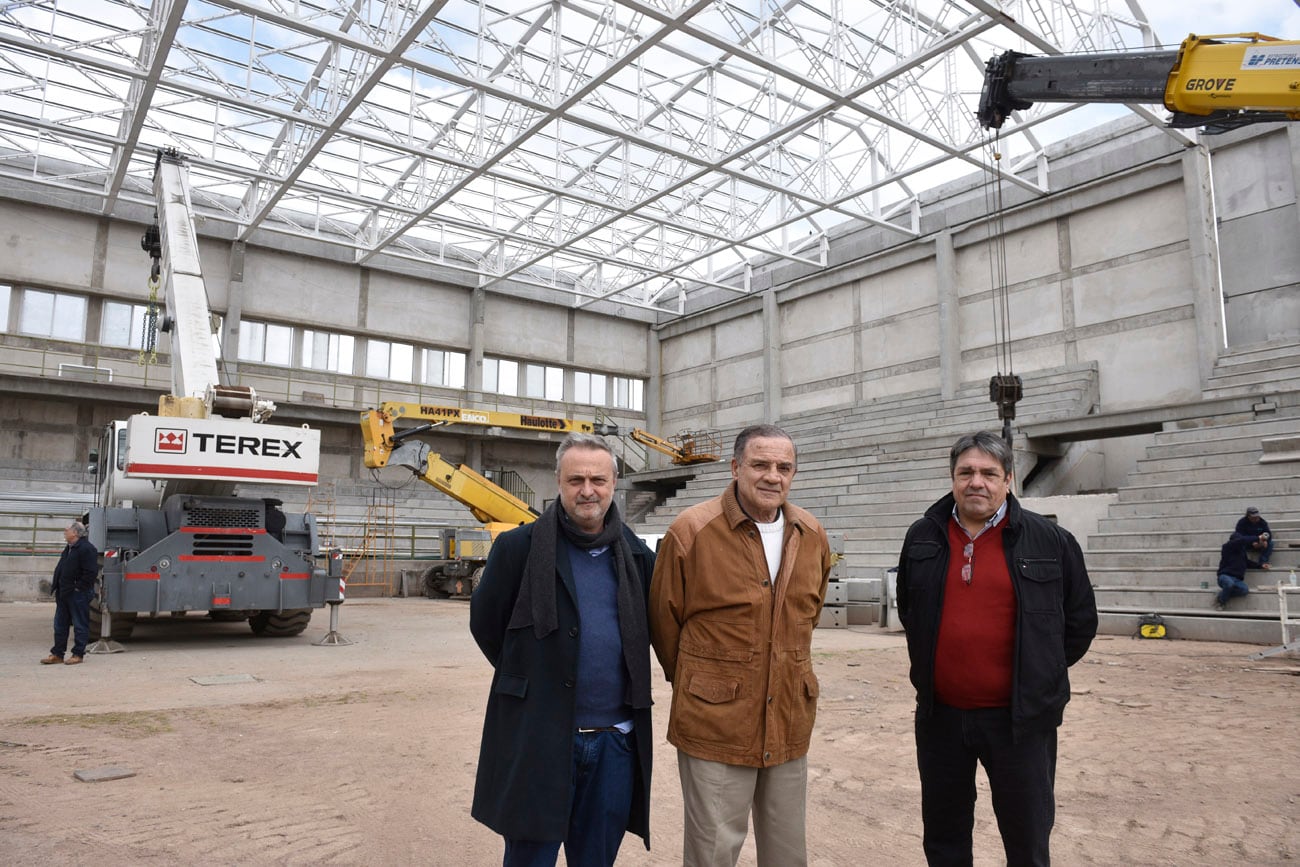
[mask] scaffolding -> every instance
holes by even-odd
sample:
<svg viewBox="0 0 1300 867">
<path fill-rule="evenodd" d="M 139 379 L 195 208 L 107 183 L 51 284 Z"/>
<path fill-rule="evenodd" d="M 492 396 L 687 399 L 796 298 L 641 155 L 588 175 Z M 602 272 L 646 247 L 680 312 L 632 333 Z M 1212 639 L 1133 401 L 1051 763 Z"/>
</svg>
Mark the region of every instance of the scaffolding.
<svg viewBox="0 0 1300 867">
<path fill-rule="evenodd" d="M 393 565 L 396 544 L 395 523 L 395 499 L 392 491 L 376 490 L 371 493 L 360 535 L 342 548 L 345 560 L 343 575 L 350 592 L 358 587 L 380 587 L 384 596 L 392 594 L 395 575 Z"/>
</svg>

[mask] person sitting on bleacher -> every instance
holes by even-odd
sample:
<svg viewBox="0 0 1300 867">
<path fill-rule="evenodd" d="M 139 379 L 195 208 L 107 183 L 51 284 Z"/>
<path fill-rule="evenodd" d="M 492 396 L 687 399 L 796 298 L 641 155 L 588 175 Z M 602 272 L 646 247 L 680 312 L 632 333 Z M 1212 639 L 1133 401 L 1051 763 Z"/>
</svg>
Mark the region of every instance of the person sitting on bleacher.
<svg viewBox="0 0 1300 867">
<path fill-rule="evenodd" d="M 1249 562 L 1246 552 L 1252 541 L 1251 537 L 1234 532 L 1221 548 L 1221 559 L 1217 569 L 1217 583 L 1221 589 L 1215 596 L 1214 609 L 1222 611 L 1231 597 L 1248 595 L 1249 588 L 1244 579 L 1246 569 Z"/>
<path fill-rule="evenodd" d="M 1271 569 L 1269 562 L 1274 549 L 1274 544 L 1269 524 L 1262 517 L 1258 508 L 1254 506 L 1250 506 L 1243 517 L 1238 520 L 1234 533 L 1250 538 L 1249 548 L 1260 552 L 1254 561 L 1247 560 L 1249 568 L 1257 568 L 1265 570 Z"/>
</svg>

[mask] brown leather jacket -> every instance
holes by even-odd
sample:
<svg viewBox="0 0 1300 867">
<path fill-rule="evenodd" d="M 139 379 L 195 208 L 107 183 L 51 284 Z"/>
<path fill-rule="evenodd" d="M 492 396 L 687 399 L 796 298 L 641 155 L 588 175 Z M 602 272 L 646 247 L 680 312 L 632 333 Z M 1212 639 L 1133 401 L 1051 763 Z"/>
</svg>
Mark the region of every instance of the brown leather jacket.
<svg viewBox="0 0 1300 867">
<path fill-rule="evenodd" d="M 667 739 L 689 756 L 734 765 L 766 768 L 806 755 L 815 718 L 818 683 L 811 666 L 811 637 L 824 601 L 831 561 L 826 532 L 810 513 L 788 503 L 782 508 L 786 522 L 781 566 L 773 589 L 759 532 L 738 504 L 734 483 L 719 497 L 689 508 L 676 519 L 660 544 L 650 590 L 650 628 L 653 647 L 674 690 Z"/>
</svg>

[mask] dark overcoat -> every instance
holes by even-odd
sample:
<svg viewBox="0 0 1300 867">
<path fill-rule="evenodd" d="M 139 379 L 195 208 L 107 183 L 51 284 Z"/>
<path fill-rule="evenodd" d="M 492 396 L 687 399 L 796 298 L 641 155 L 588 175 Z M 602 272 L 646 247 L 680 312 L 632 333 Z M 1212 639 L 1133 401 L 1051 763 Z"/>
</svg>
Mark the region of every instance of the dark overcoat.
<svg viewBox="0 0 1300 867">
<path fill-rule="evenodd" d="M 530 524 L 502 533 L 493 544 L 485 570 L 471 600 L 470 628 L 473 636 L 494 669 L 483 730 L 471 815 L 504 837 L 532 841 L 554 841 L 566 838 L 571 804 L 572 759 L 580 624 L 575 587 L 565 542 L 557 544 L 557 629 L 538 641 L 532 625 L 508 630 L 536 525 Z M 638 761 L 628 831 L 641 836 L 649 848 L 649 796 L 653 747 L 650 708 L 634 710 L 634 742 Z M 623 531 L 647 596 L 655 554 L 625 526 Z"/>
</svg>

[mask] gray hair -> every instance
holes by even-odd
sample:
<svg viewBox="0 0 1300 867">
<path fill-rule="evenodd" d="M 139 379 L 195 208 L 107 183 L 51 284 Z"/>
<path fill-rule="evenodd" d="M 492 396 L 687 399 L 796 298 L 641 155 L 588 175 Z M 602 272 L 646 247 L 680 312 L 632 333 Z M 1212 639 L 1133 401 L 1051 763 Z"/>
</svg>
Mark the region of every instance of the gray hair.
<svg viewBox="0 0 1300 867">
<path fill-rule="evenodd" d="M 776 425 L 763 423 L 749 426 L 740 431 L 736 438 L 733 451 L 733 459 L 739 463 L 743 461 L 744 453 L 749 441 L 755 438 L 778 438 L 788 440 L 794 449 L 797 463 L 797 449 L 792 438 L 782 429 Z"/>
<path fill-rule="evenodd" d="M 952 475 L 960 456 L 970 449 L 976 449 L 999 461 L 1006 475 L 1012 476 L 1014 468 L 1014 455 L 1007 443 L 999 434 L 985 430 L 960 437 L 950 450 L 950 476 Z"/>
<path fill-rule="evenodd" d="M 88 531 L 85 525 L 79 521 L 71 522 L 66 529 L 70 530 L 79 537 L 83 537 L 87 536 Z"/>
<path fill-rule="evenodd" d="M 559 475 L 562 457 L 571 449 L 578 448 L 603 451 L 609 455 L 614 468 L 615 478 L 618 472 L 617 463 L 612 448 L 603 438 L 590 434 L 569 432 L 556 450 L 556 474 Z"/>
</svg>

